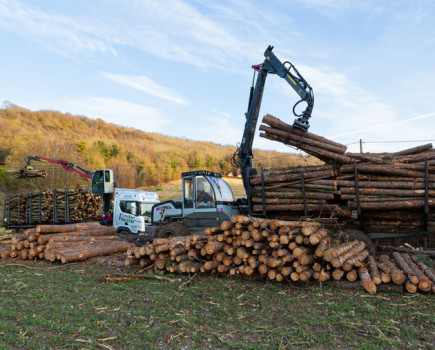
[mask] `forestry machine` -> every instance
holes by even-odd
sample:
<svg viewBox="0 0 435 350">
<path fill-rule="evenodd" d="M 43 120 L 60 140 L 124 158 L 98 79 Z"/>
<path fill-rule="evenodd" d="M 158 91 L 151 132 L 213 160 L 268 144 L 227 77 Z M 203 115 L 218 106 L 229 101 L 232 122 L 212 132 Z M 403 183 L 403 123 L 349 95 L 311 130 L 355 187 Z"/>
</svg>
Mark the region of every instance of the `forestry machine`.
<svg viewBox="0 0 435 350">
<path fill-rule="evenodd" d="M 259 73 L 256 82 L 251 88 L 244 132 L 241 144 L 233 158 L 233 164 L 241 169 L 247 200 L 239 200 L 235 203 L 231 188 L 222 178 L 222 174 L 203 170 L 193 171 L 182 173 L 182 201 L 167 201 L 154 206 L 152 214 L 152 224 L 156 226 L 160 224 L 161 228 L 159 235 L 183 235 L 191 231 L 197 231 L 207 227 L 219 225 L 222 221 L 231 219 L 231 215 L 243 213 L 253 215 L 251 200 L 252 194 L 257 191 L 252 188 L 249 183 L 249 176 L 255 173 L 253 166 L 252 146 L 264 88 L 266 78 L 268 74 L 275 74 L 284 79 L 294 89 L 301 99 L 292 109 L 297 118 L 294 122 L 294 127 L 307 131 L 309 127 L 308 120 L 311 116 L 314 100 L 312 88 L 289 61 L 282 63 L 272 51 L 273 47 L 269 46 L 264 53 L 265 59 L 262 64 L 251 66 L 255 70 L 254 74 Z M 307 106 L 304 112 L 298 116 L 294 108 L 301 102 L 306 102 Z"/>
<path fill-rule="evenodd" d="M 297 118 L 294 120 L 293 127 L 300 129 L 305 132 L 309 129 L 309 119 L 312 113 L 314 102 L 314 96 L 312 88 L 300 74 L 293 64 L 287 61 L 282 63 L 272 51 L 274 46 L 268 46 L 264 54 L 265 58 L 263 64 L 253 65 L 254 73 L 253 84 L 250 91 L 248 109 L 245 114 L 246 118 L 243 137 L 240 145 L 234 155 L 232 161 L 232 165 L 240 169 L 247 198 L 247 214 L 253 215 L 251 198 L 253 193 L 262 192 L 251 187 L 249 180 L 251 176 L 256 174 L 257 172 L 253 165 L 253 159 L 252 146 L 255 134 L 266 78 L 268 74 L 274 74 L 283 79 L 290 85 L 301 98 L 293 107 L 293 113 Z M 296 108 L 302 101 L 307 104 L 306 108 L 301 114 L 297 114 Z M 256 82 L 254 87 L 255 76 L 258 73 Z"/>
</svg>

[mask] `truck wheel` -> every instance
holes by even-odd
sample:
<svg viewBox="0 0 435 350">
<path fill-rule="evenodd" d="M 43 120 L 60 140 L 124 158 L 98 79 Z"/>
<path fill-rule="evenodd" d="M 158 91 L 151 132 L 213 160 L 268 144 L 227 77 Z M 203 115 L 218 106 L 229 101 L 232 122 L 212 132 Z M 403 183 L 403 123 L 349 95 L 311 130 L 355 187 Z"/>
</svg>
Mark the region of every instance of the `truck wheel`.
<svg viewBox="0 0 435 350">
<path fill-rule="evenodd" d="M 184 225 L 180 223 L 174 222 L 175 223 L 170 223 L 166 225 L 159 229 L 158 234 L 159 237 L 165 238 L 182 236 L 186 236 L 190 234 L 188 228 Z"/>
<path fill-rule="evenodd" d="M 371 255 L 375 255 L 376 250 L 372 240 L 363 232 L 359 230 L 353 229 L 348 229 L 344 230 L 344 232 L 349 238 L 351 240 L 358 240 L 363 242 L 367 245 L 365 249 L 368 250 Z"/>
<path fill-rule="evenodd" d="M 120 227 L 122 228 L 118 228 L 116 231 L 116 233 L 121 234 L 127 235 L 131 235 L 132 233 L 128 228 Z"/>
</svg>

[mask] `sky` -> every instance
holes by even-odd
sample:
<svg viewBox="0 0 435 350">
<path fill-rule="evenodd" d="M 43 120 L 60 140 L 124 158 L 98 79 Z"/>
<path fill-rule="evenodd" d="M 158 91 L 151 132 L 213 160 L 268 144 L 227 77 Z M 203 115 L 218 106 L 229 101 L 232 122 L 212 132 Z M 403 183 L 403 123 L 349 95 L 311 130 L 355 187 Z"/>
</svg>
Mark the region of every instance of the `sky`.
<svg viewBox="0 0 435 350">
<path fill-rule="evenodd" d="M 262 63 L 267 45 L 273 45 L 275 54 L 283 61 L 291 61 L 314 90 L 315 102 L 309 131 L 348 145 L 349 151 L 359 151 L 361 139 L 366 152 L 394 151 L 426 143 L 435 138 L 435 0 L 271 0 L 267 1 L 227 0 L 214 1 L 204 0 L 177 1 L 173 0 L 76 1 L 62 0 L 0 0 L 0 75 L 0 103 L 6 101 L 33 110 L 53 110 L 100 119 L 108 122 L 166 135 L 233 146 L 241 141 L 253 74 L 252 65 Z M 263 115 L 269 113 L 289 124 L 294 122 L 293 106 L 300 98 L 282 78 L 270 74 L 267 78 L 257 131 Z M 292 148 L 258 137 L 258 131 L 253 147 L 296 153 Z"/>
</svg>

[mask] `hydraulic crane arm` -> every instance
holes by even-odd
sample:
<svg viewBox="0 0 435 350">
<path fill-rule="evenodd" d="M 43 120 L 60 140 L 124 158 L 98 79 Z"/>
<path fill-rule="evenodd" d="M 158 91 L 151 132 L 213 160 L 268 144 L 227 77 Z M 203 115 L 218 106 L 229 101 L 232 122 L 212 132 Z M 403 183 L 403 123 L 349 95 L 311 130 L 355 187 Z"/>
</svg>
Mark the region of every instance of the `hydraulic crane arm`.
<svg viewBox="0 0 435 350">
<path fill-rule="evenodd" d="M 265 59 L 263 63 L 252 67 L 258 74 L 254 87 L 255 74 L 249 97 L 248 109 L 245 115 L 246 119 L 243 137 L 239 148 L 236 152 L 233 158 L 233 164 L 241 169 L 244 186 L 248 199 L 249 210 L 252 215 L 251 197 L 255 190 L 250 186 L 249 181 L 250 176 L 257 172 L 253 166 L 253 159 L 252 146 L 255 134 L 266 78 L 268 74 L 274 74 L 284 79 L 294 90 L 301 98 L 293 107 L 293 112 L 296 117 L 293 126 L 306 132 L 309 127 L 309 119 L 312 113 L 314 102 L 314 95 L 311 87 L 294 66 L 294 65 L 287 61 L 282 63 L 272 51 L 274 46 L 269 46 L 264 53 Z M 302 113 L 298 115 L 295 110 L 296 106 L 302 102 L 307 102 L 307 107 Z"/>
<path fill-rule="evenodd" d="M 61 165 L 66 171 L 74 173 L 80 176 L 89 180 L 91 180 L 92 174 L 91 172 L 85 169 L 74 163 L 68 162 L 69 161 L 48 158 L 36 156 L 29 156 L 27 159 L 27 167 L 20 170 L 23 175 L 25 176 L 26 168 L 28 167 L 30 166 L 32 160 Z"/>
</svg>

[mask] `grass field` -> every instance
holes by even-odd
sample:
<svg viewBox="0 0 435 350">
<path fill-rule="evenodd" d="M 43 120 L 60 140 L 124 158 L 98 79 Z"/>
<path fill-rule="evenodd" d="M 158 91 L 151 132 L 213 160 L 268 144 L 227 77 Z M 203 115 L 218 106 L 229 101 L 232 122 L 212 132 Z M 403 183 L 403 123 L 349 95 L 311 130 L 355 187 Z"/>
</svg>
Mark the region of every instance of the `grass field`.
<svg viewBox="0 0 435 350">
<path fill-rule="evenodd" d="M 89 349 L 125 349 L 182 348 L 186 349 L 225 348 L 243 349 L 344 348 L 376 349 L 383 348 L 433 348 L 435 340 L 435 315 L 433 306 L 435 299 L 433 295 L 380 294 L 371 296 L 363 292 L 324 287 L 322 293 L 319 286 L 279 284 L 262 281 L 252 281 L 212 276 L 197 276 L 186 285 L 189 276 L 181 276 L 182 282 L 171 282 L 149 279 L 114 283 L 104 281 L 107 275 L 133 274 L 138 269 L 115 267 L 94 261 L 66 266 L 41 262 L 18 263 L 11 261 L 0 261 L 0 349 L 82 348 Z M 166 275 L 171 278 L 181 278 L 177 276 Z"/>
<path fill-rule="evenodd" d="M 124 255 L 92 259 L 85 263 L 62 265 L 40 261 L 0 260 L 0 349 L 240 349 L 282 349 L 305 348 L 329 349 L 342 348 L 376 349 L 385 348 L 433 348 L 435 344 L 435 295 L 379 293 L 373 296 L 362 291 L 352 291 L 314 284 L 281 284 L 264 281 L 199 275 L 190 280 L 191 276 L 165 275 L 176 282 L 147 279 L 115 283 L 106 281 L 107 276 L 137 275 L 138 267 L 123 266 Z M 181 181 L 155 188 L 162 200 L 180 199 Z M 225 179 L 230 183 L 236 198 L 245 196 L 240 179 Z"/>
</svg>

